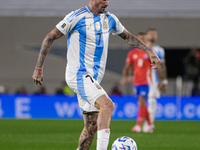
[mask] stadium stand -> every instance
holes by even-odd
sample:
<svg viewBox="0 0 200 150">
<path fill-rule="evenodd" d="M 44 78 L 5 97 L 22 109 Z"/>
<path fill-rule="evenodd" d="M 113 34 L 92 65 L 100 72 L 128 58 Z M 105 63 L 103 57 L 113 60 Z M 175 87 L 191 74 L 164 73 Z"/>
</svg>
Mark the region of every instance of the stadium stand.
<svg viewBox="0 0 200 150">
<path fill-rule="evenodd" d="M 48 2 L 45 0 L 37 0 L 33 1 L 19 0 L 18 1 L 10 0 L 6 1 L 0 0 L 0 36 L 0 66 L 1 70 L 0 79 L 0 84 L 8 88 L 10 93 L 14 92 L 16 88 L 23 84 L 27 84 L 28 91 L 35 91 L 36 86 L 33 85 L 31 77 L 38 54 L 39 48 L 43 38 L 55 25 L 58 22 L 68 13 L 72 10 L 76 9 L 88 3 L 88 1 L 84 1 L 79 0 L 69 1 L 60 0 L 56 1 L 50 0 Z M 196 0 L 186 1 L 188 0 L 170 0 L 166 1 L 154 0 L 128 0 L 124 1 L 116 0 L 110 2 L 109 10 L 117 15 L 126 28 L 135 34 L 140 31 L 145 31 L 148 27 L 153 27 L 157 29 L 159 33 L 159 44 L 165 48 L 170 50 L 166 52 L 171 56 L 166 59 L 172 64 L 166 64 L 172 67 L 178 56 L 182 57 L 182 52 L 178 50 L 189 49 L 193 44 L 200 48 L 199 38 L 200 32 L 199 28 L 200 20 L 200 13 L 199 9 L 200 3 Z M 66 37 L 55 42 L 45 64 L 45 81 L 44 83 L 49 93 L 54 93 L 55 89 L 64 79 L 64 73 L 66 62 L 65 56 L 66 50 Z M 130 47 L 117 36 L 111 36 L 110 41 L 107 69 L 103 84 L 103 87 L 109 92 L 113 85 L 115 85 L 119 80 L 121 75 L 120 72 L 124 63 L 124 59 Z M 176 93 L 174 75 L 172 80 L 170 78 L 170 86 L 167 94 L 173 95 Z M 122 93 L 130 94 L 133 90 L 127 91 L 130 87 L 125 87 Z M 177 55 L 171 60 L 173 54 L 171 50 L 173 50 L 176 49 Z M 172 70 L 168 69 L 169 73 L 177 70 L 176 69 Z M 118 56 L 114 54 L 119 54 Z"/>
</svg>

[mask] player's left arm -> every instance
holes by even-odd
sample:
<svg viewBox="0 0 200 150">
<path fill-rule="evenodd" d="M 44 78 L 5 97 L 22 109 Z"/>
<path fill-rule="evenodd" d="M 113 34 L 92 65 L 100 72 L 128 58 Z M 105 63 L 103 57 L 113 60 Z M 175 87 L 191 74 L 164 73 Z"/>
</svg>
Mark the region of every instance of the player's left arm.
<svg viewBox="0 0 200 150">
<path fill-rule="evenodd" d="M 134 35 L 130 33 L 130 32 L 125 29 L 124 30 L 121 34 L 118 35 L 123 39 L 130 45 L 134 48 L 138 48 L 146 52 L 150 55 L 150 59 L 152 64 L 153 69 L 156 69 L 158 66 L 160 62 L 160 60 L 155 52 L 152 50 L 145 44 Z"/>
<path fill-rule="evenodd" d="M 168 83 L 167 76 L 167 70 L 166 63 L 165 62 L 161 62 L 158 68 L 157 73 L 159 77 L 160 75 L 159 80 L 159 89 L 164 92 L 166 92 Z"/>
</svg>

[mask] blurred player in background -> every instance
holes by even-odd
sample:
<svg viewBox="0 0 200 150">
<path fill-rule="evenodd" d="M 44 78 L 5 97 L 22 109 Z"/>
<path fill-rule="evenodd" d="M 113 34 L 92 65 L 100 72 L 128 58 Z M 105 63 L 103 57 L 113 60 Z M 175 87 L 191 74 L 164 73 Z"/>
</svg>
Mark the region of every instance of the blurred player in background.
<svg viewBox="0 0 200 150">
<path fill-rule="evenodd" d="M 97 150 L 107 150 L 110 134 L 110 124 L 111 118 L 114 108 L 114 104 L 105 91 L 100 85 L 104 75 L 106 64 L 108 47 L 109 35 L 112 30 L 113 35 L 118 35 L 133 47 L 139 48 L 147 52 L 150 56 L 153 67 L 156 68 L 160 61 L 157 55 L 135 36 L 127 31 L 115 15 L 105 10 L 109 4 L 109 0 L 90 0 L 89 5 L 68 14 L 63 20 L 58 23 L 54 29 L 47 34 L 43 41 L 37 63 L 32 77 L 36 84 L 41 84 L 43 80 L 43 67 L 46 56 L 54 40 L 61 38 L 64 34 L 68 36 L 67 40 L 68 48 L 67 54 L 66 81 L 70 88 L 77 94 L 79 105 L 83 115 L 84 127 L 80 136 L 79 141 L 78 150 L 89 150 L 95 134 L 97 133 Z"/>
<path fill-rule="evenodd" d="M 139 109 L 137 118 L 137 122 L 135 126 L 132 129 L 133 132 L 141 132 L 143 121 L 145 119 L 147 121 L 148 125 L 145 131 L 143 132 L 152 132 L 154 128 L 150 120 L 149 113 L 146 104 L 146 99 L 148 98 L 149 88 L 149 82 L 151 82 L 151 62 L 149 57 L 147 53 L 137 48 L 135 48 L 130 51 L 129 52 L 126 59 L 126 64 L 124 68 L 123 67 L 123 72 L 121 82 L 122 85 L 124 85 L 126 81 L 126 78 L 130 75 L 132 75 L 132 70 L 133 72 L 133 78 L 134 92 L 137 97 L 138 97 Z M 139 37 L 145 44 L 145 33 L 139 33 L 138 35 L 138 39 Z"/>
<path fill-rule="evenodd" d="M 163 48 L 158 45 L 157 46 L 158 34 L 156 30 L 157 29 L 151 28 L 147 30 L 146 35 L 146 43 L 149 47 L 153 49 L 160 59 L 160 64 L 157 69 L 158 70 L 153 70 L 152 68 L 152 81 L 150 85 L 149 95 L 148 100 L 148 108 L 150 116 L 151 122 L 154 123 L 156 111 L 157 98 L 160 98 L 160 92 L 166 92 L 168 82 L 167 77 L 167 71 L 165 61 L 165 52 Z M 143 129 L 144 131 L 148 130 L 148 123 L 146 122 Z"/>
</svg>

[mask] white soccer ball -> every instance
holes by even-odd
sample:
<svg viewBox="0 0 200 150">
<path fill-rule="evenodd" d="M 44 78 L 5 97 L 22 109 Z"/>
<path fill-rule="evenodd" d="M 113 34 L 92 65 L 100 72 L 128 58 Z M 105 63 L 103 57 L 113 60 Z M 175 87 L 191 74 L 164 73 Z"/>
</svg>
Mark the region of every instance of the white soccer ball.
<svg viewBox="0 0 200 150">
<path fill-rule="evenodd" d="M 137 146 L 135 141 L 131 138 L 130 137 L 122 136 L 124 137 L 120 137 L 115 140 L 112 145 L 112 149 L 110 150 L 137 150 Z"/>
</svg>

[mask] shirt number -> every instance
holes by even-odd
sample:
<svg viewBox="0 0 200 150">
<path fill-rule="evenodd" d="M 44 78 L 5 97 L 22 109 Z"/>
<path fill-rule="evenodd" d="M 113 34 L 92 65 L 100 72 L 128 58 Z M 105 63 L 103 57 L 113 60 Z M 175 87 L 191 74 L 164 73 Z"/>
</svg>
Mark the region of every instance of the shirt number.
<svg viewBox="0 0 200 150">
<path fill-rule="evenodd" d="M 98 36 L 99 34 L 99 40 L 98 45 L 100 45 L 101 39 L 101 33 L 97 33 Z"/>
<path fill-rule="evenodd" d="M 143 59 L 138 59 L 137 63 L 138 67 L 142 67 L 143 65 Z"/>
<path fill-rule="evenodd" d="M 94 83 L 93 79 L 91 79 L 93 78 L 89 75 L 84 76 L 87 78 L 89 77 L 92 83 Z"/>
</svg>

